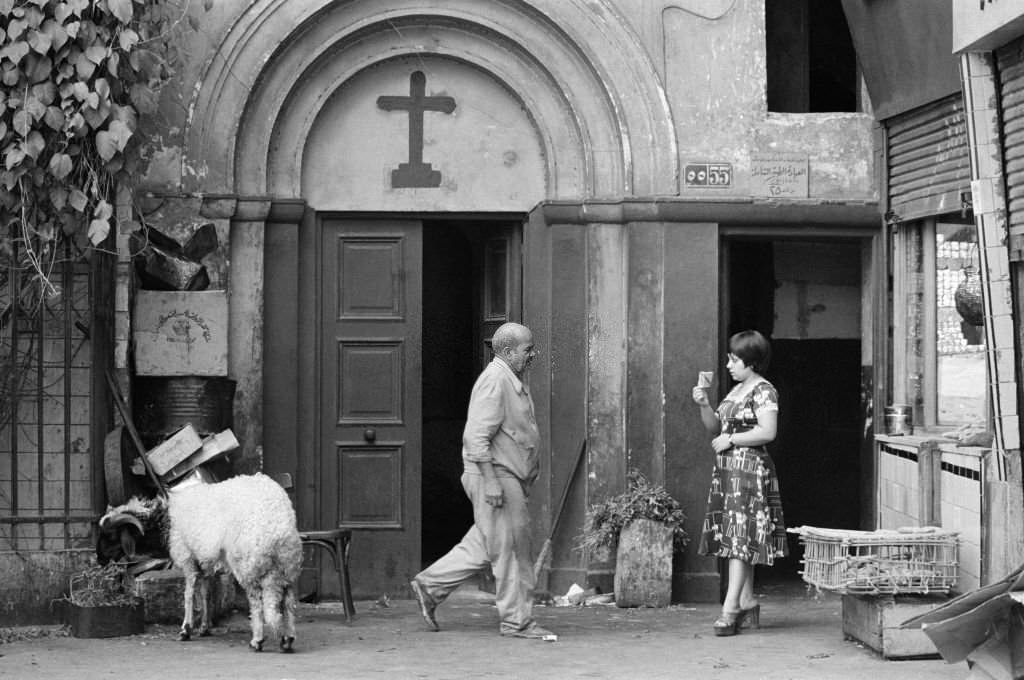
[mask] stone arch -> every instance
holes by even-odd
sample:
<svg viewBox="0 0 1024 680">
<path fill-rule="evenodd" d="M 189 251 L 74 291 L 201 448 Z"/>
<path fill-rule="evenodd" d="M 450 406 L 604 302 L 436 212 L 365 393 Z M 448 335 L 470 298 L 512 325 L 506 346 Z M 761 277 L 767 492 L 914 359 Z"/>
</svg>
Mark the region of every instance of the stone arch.
<svg viewBox="0 0 1024 680">
<path fill-rule="evenodd" d="M 571 198 L 670 195 L 678 193 L 678 160 L 672 120 L 661 83 L 638 39 L 606 0 L 398 0 L 384 4 L 370 0 L 258 0 L 234 22 L 196 87 L 183 153 L 182 184 L 186 191 L 299 197 L 297 147 L 326 98 L 350 76 L 382 59 L 427 52 L 461 60 L 483 70 L 520 99 L 533 118 L 547 158 L 547 198 Z"/>
</svg>

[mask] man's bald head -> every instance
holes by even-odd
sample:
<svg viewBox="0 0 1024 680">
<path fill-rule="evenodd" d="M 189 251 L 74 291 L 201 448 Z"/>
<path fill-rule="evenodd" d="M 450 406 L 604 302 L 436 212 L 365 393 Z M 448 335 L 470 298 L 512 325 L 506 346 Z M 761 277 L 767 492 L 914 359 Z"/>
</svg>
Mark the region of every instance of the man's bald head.
<svg viewBox="0 0 1024 680">
<path fill-rule="evenodd" d="M 492 337 L 492 351 L 496 357 L 507 364 L 518 377 L 522 378 L 536 354 L 532 333 L 527 327 L 517 323 L 506 323 L 499 327 Z"/>
<path fill-rule="evenodd" d="M 510 322 L 502 325 L 495 331 L 492 337 L 492 349 L 495 354 L 501 355 L 505 349 L 514 350 L 520 345 L 532 338 L 532 332 L 525 326 L 514 322 Z"/>
</svg>

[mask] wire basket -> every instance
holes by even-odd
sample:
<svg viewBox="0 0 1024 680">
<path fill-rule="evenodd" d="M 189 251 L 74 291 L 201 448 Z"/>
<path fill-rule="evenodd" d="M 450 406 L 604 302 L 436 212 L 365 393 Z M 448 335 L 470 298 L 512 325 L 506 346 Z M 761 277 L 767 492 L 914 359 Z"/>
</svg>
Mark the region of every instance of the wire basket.
<svg viewBox="0 0 1024 680">
<path fill-rule="evenodd" d="M 817 588 L 843 594 L 864 595 L 946 593 L 956 585 L 958 574 L 958 533 L 935 527 L 907 528 L 895 530 L 863 531 L 841 530 L 803 526 L 787 530 L 799 535 L 804 548 L 802 577 L 804 581 Z"/>
</svg>

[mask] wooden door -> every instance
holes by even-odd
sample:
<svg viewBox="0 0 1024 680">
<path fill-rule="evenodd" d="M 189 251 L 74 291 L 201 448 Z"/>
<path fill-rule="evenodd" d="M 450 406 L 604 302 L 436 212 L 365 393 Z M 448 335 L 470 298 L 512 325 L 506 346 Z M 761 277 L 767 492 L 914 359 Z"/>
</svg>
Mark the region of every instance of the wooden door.
<svg viewBox="0 0 1024 680">
<path fill-rule="evenodd" d="M 354 220 L 324 220 L 321 269 L 320 415 L 319 498 L 320 526 L 340 526 L 353 529 L 351 576 L 356 597 L 404 593 L 410 578 L 420 570 L 420 534 L 422 255 L 422 227 L 418 221 Z M 324 592 L 339 592 L 330 569 L 323 568 Z"/>
<path fill-rule="evenodd" d="M 491 226 L 486 229 L 466 229 L 473 245 L 475 278 L 477 282 L 477 292 L 475 308 L 476 325 L 475 352 L 477 363 L 482 369 L 492 358 L 490 339 L 497 328 L 509 321 L 522 322 L 522 226 L 516 222 Z"/>
</svg>

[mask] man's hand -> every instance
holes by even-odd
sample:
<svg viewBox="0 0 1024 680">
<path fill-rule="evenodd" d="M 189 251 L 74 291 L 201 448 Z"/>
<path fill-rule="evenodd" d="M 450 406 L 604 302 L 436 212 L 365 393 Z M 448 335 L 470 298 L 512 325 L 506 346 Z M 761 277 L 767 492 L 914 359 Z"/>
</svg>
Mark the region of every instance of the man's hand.
<svg viewBox="0 0 1024 680">
<path fill-rule="evenodd" d="M 496 508 L 503 507 L 503 491 L 500 484 L 496 478 L 486 479 L 484 487 L 486 502 Z"/>
</svg>

